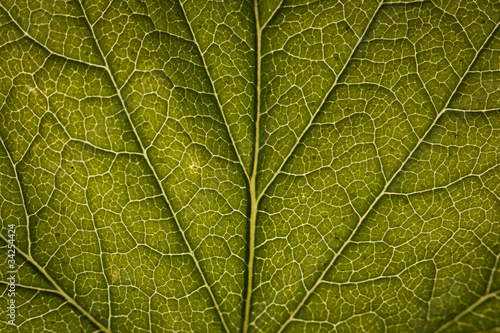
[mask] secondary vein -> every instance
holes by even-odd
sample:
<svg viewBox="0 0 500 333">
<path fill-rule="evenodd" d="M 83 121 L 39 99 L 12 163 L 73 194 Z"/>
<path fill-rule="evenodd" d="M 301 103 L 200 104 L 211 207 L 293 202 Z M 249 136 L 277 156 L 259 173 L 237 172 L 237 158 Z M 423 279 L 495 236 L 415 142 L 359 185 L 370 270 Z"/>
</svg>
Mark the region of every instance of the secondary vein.
<svg viewBox="0 0 500 333">
<path fill-rule="evenodd" d="M 215 296 L 209 283 L 202 269 L 191 245 L 188 241 L 184 231 L 181 226 L 176 214 L 173 210 L 172 205 L 169 198 L 166 194 L 165 190 L 152 164 L 141 140 L 140 139 L 135 126 L 130 117 L 129 112 L 125 112 L 128 122 L 130 125 L 138 143 L 141 149 L 142 154 L 158 185 L 161 190 L 163 196 L 172 213 L 173 218 L 185 244 L 188 248 L 189 253 L 193 260 L 213 303 L 217 314 L 225 331 L 229 332 L 228 328 L 221 311 L 219 305 L 216 301 Z M 99 53 L 105 64 L 106 70 L 118 95 L 123 110 L 128 111 L 121 91 L 118 87 L 117 83 L 112 73 L 106 57 L 105 57 L 98 39 L 95 34 L 94 30 L 80 1 L 78 2 L 86 22 L 98 49 Z"/>
<path fill-rule="evenodd" d="M 29 216 L 25 199 L 24 194 L 15 165 L 2 137 L 0 135 L 0 142 L 6 152 L 14 170 L 15 177 L 17 181 L 25 213 L 26 220 L 28 247 L 28 253 L 24 252 L 15 244 L 15 250 L 19 253 L 39 271 L 56 289 L 56 292 L 60 295 L 70 304 L 84 315 L 84 316 L 101 330 L 106 333 L 110 331 L 91 314 L 85 309 L 60 286 L 52 277 L 33 257 L 31 253 L 31 248 L 30 229 L 28 216 Z M 1 239 L 8 244 L 11 243 L 0 233 L 0 239 Z"/>
<path fill-rule="evenodd" d="M 500 26 L 500 21 L 493 30 L 491 34 L 484 42 L 477 52 L 457 84 L 455 88 L 451 93 L 445 105 L 442 109 L 436 116 L 432 124 L 428 127 L 426 131 L 420 138 L 413 148 L 409 153 L 398 169 L 386 183 L 385 186 L 366 211 L 360 218 L 358 223 L 352 231 L 348 238 L 330 261 L 323 272 L 313 285 L 307 292 L 293 312 L 280 328 L 278 333 L 282 332 L 287 325 L 294 317 L 321 283 L 329 270 L 335 263 L 357 232 L 357 231 L 380 200 L 387 192 L 387 190 L 397 176 L 402 170 L 411 158 L 413 154 L 418 148 L 433 128 L 441 116 L 445 113 L 454 94 L 477 59 L 479 55 L 496 31 Z"/>
</svg>

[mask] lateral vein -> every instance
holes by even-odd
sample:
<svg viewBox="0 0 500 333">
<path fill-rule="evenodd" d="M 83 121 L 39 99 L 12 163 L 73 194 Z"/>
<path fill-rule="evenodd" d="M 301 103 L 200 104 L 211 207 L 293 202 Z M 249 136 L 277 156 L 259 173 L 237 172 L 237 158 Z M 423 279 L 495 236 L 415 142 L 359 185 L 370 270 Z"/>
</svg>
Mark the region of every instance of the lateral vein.
<svg viewBox="0 0 500 333">
<path fill-rule="evenodd" d="M 168 196 L 167 196 L 164 188 L 147 154 L 143 144 L 139 137 L 135 126 L 130 117 L 129 113 L 125 112 L 128 121 L 140 146 L 142 154 L 157 183 L 168 206 L 172 213 L 173 218 L 186 246 L 188 247 L 189 253 L 192 258 L 199 273 L 205 285 L 213 303 L 216 311 L 226 332 L 229 332 L 228 328 L 221 311 L 219 305 L 216 301 L 215 296 L 204 272 L 203 271 L 191 245 L 188 241 L 184 231 L 179 221 Z M 106 57 L 105 57 L 99 42 L 95 34 L 94 30 L 80 1 L 78 2 L 86 22 L 92 34 L 93 39 L 94 39 L 100 54 L 105 64 L 106 70 L 118 95 L 122 108 L 126 111 L 128 111 L 121 92 L 112 73 Z"/>
<path fill-rule="evenodd" d="M 278 333 L 282 332 L 287 325 L 294 317 L 321 283 L 329 270 L 335 263 L 338 258 L 342 253 L 357 232 L 357 231 L 366 219 L 380 199 L 385 195 L 387 190 L 397 176 L 408 162 L 413 154 L 418 148 L 433 128 L 441 116 L 445 113 L 450 102 L 456 91 L 477 59 L 482 50 L 492 37 L 500 25 L 500 21 L 493 30 L 489 37 L 484 42 L 477 52 L 457 84 L 454 90 L 451 92 L 449 97 L 443 108 L 435 118 L 433 122 L 415 145 L 398 169 L 385 185 L 383 189 L 375 199 L 360 219 L 358 223 L 352 231 L 348 238 L 334 256 L 311 288 L 307 292 L 294 311 L 281 327 Z"/>
</svg>

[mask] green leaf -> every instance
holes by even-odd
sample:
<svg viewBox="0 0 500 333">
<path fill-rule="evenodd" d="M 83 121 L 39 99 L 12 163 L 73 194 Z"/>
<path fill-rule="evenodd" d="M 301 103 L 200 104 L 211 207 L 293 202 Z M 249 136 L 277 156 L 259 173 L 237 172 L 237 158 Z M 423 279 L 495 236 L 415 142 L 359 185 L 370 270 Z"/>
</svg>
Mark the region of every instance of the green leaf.
<svg viewBox="0 0 500 333">
<path fill-rule="evenodd" d="M 500 26 L 500 3 L 496 0 L 429 1 L 395 0 L 218 0 L 48 1 L 0 0 L 0 181 L 2 332 L 363 332 L 497 332 L 500 328 Z M 15 326 L 9 324 L 7 304 L 15 300 Z M 9 259 L 8 242 L 15 244 L 15 266 Z"/>
</svg>

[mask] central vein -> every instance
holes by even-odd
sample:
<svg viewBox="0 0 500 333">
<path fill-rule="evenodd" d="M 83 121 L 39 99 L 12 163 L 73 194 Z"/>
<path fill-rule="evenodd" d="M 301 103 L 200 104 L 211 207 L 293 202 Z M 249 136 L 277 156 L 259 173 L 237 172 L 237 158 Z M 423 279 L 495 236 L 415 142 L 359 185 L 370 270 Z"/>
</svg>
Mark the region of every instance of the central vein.
<svg viewBox="0 0 500 333">
<path fill-rule="evenodd" d="M 248 262 L 246 294 L 243 330 L 244 333 L 248 332 L 250 324 L 251 303 L 253 286 L 253 277 L 255 245 L 256 223 L 258 207 L 258 197 L 256 189 L 257 168 L 258 164 L 259 140 L 260 116 L 260 111 L 261 73 L 261 32 L 262 32 L 259 21 L 258 6 L 257 0 L 254 1 L 254 6 L 256 30 L 256 77 L 257 81 L 256 92 L 256 104 L 255 127 L 254 155 L 252 172 L 249 184 L 250 191 L 251 209 L 249 224 L 249 258 Z"/>
</svg>

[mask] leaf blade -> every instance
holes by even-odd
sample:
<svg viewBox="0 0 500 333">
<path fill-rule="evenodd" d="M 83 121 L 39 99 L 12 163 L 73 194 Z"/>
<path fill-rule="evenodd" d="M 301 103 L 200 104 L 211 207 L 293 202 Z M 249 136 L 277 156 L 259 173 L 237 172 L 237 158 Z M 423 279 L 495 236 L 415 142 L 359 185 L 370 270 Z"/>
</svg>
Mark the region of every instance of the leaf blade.
<svg viewBox="0 0 500 333">
<path fill-rule="evenodd" d="M 2 235 L 6 235 L 6 220 L 18 225 L 19 245 L 31 260 L 19 259 L 19 331 L 33 331 L 38 324 L 55 331 L 240 331 L 414 331 L 498 329 L 498 286 L 500 157 L 496 143 L 500 137 L 498 117 L 500 7 L 493 1 L 386 1 L 382 2 L 285 0 L 281 1 L 147 1 L 25 3 L 21 1 L 3 1 L 0 10 L 0 57 L 9 61 L 0 63 L 0 132 L 5 152 L 0 153 Z M 17 217 L 25 207 L 26 225 Z M 8 285 L 3 277 L 4 296 Z"/>
</svg>

